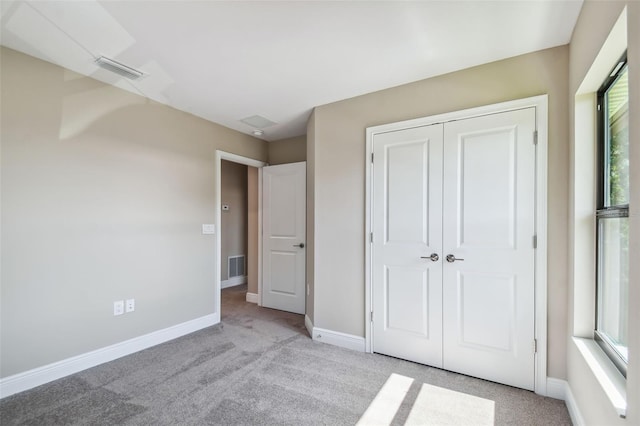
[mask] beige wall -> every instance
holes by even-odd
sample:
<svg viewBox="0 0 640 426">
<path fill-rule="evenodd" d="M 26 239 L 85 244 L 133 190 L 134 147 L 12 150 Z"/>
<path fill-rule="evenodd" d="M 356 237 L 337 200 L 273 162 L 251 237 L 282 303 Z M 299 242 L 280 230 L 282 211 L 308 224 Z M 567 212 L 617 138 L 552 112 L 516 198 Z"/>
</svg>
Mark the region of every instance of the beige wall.
<svg viewBox="0 0 640 426">
<path fill-rule="evenodd" d="M 215 236 L 201 234 L 201 224 L 215 222 L 215 149 L 267 161 L 267 143 L 5 48 L 1 48 L 1 100 L 1 287 L 0 376 L 5 377 L 213 313 L 218 299 L 213 288 L 215 273 Z M 113 317 L 113 300 L 136 298 L 136 312 Z"/>
<path fill-rule="evenodd" d="M 365 222 L 365 128 L 371 126 L 543 94 L 549 94 L 549 137 L 548 166 L 549 181 L 548 214 L 548 376 L 566 378 L 565 352 L 566 348 L 567 262 L 568 135 L 568 46 L 563 46 L 480 66 L 315 108 L 314 124 L 309 126 L 307 160 L 315 210 L 314 214 L 315 252 L 308 265 L 313 274 L 314 294 L 314 326 L 364 337 L 365 323 L 365 282 L 364 278 Z"/>
<path fill-rule="evenodd" d="M 269 142 L 268 145 L 268 161 L 270 165 L 275 165 L 279 164 L 292 163 L 306 161 L 307 152 L 306 143 L 306 135 L 295 137 Z"/>
<path fill-rule="evenodd" d="M 259 183 L 258 169 L 254 167 L 247 167 L 248 212 L 248 246 L 247 269 L 247 292 L 257 294 L 258 292 L 258 260 L 259 242 L 258 238 L 259 234 L 259 225 L 258 221 L 259 217 L 258 213 L 259 205 L 258 199 L 259 193 L 258 189 Z"/>
<path fill-rule="evenodd" d="M 228 256 L 245 255 L 246 260 L 248 256 L 248 197 L 247 166 L 245 165 L 222 160 L 221 165 L 221 203 L 229 206 L 229 210 L 222 210 L 221 215 L 221 227 L 220 231 L 221 245 L 221 280 L 228 280 Z"/>
<path fill-rule="evenodd" d="M 589 166 L 582 164 L 585 153 L 593 152 L 594 147 L 583 145 L 594 141 L 584 137 L 585 132 L 593 132 L 592 122 L 583 123 L 580 114 L 574 120 L 574 111 L 579 103 L 574 101 L 579 88 L 584 89 L 585 76 L 590 76 L 592 67 L 621 12 L 627 5 L 627 25 L 629 88 L 630 93 L 629 112 L 630 117 L 640 117 L 640 1 L 585 1 L 571 40 L 570 49 L 569 89 L 571 120 L 571 168 L 572 172 L 571 189 L 572 210 L 570 226 L 570 241 L 574 242 L 570 247 L 570 264 L 575 271 L 570 275 L 568 306 L 568 333 L 567 348 L 568 382 L 577 405 L 586 423 L 596 425 L 640 425 L 640 263 L 632 259 L 640 259 L 640 143 L 640 120 L 630 120 L 630 168 L 631 172 L 630 193 L 630 257 L 631 261 L 629 299 L 629 362 L 626 384 L 628 411 L 626 420 L 619 418 L 595 377 L 571 339 L 572 335 L 585 336 L 593 330 L 594 316 L 593 297 L 595 272 L 591 269 L 588 282 L 584 283 L 583 270 L 593 268 L 594 237 L 582 234 L 594 233 L 595 225 L 592 219 L 586 229 L 580 225 L 584 218 L 585 179 L 591 180 Z M 617 59 L 616 54 L 607 67 L 612 67 Z M 587 252 L 582 246 L 585 241 L 590 243 Z M 589 95 L 580 94 L 580 100 Z M 593 202 L 592 198 L 586 202 Z"/>
</svg>

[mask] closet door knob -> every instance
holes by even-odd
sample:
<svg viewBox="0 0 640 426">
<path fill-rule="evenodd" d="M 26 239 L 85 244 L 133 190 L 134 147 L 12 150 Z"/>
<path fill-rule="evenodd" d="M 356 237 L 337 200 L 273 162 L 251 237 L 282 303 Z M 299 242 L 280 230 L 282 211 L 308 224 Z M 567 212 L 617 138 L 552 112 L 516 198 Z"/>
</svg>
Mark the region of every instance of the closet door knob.
<svg viewBox="0 0 640 426">
<path fill-rule="evenodd" d="M 439 259 L 439 257 L 437 253 L 433 253 L 429 256 L 425 257 L 426 256 L 421 256 L 421 259 L 429 259 L 434 262 L 438 261 Z"/>
<path fill-rule="evenodd" d="M 446 261 L 450 263 L 452 263 L 456 261 L 464 261 L 464 259 L 460 258 L 456 258 L 455 255 L 451 254 L 448 254 L 446 257 Z"/>
</svg>

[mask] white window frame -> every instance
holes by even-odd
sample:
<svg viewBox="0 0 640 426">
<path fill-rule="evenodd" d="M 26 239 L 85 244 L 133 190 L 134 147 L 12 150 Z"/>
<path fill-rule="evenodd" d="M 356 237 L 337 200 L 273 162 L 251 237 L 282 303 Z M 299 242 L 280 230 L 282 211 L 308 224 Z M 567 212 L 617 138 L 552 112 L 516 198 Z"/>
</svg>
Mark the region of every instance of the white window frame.
<svg viewBox="0 0 640 426">
<path fill-rule="evenodd" d="M 602 117 L 607 115 L 607 109 L 605 95 L 615 83 L 622 71 L 627 69 L 627 55 L 625 50 L 624 55 L 615 62 L 611 72 L 604 81 L 597 95 L 597 146 L 598 158 L 596 164 L 596 173 L 597 201 L 595 210 L 596 220 L 596 237 L 597 241 L 595 251 L 597 272 L 595 277 L 596 291 L 594 328 L 593 335 L 596 341 L 616 367 L 626 379 L 628 359 L 624 359 L 614 344 L 606 334 L 599 331 L 599 323 L 600 317 L 599 308 L 601 304 L 599 299 L 601 274 L 599 270 L 601 266 L 601 241 L 599 241 L 599 229 L 601 221 L 616 218 L 629 218 L 629 205 L 609 206 L 607 200 L 609 196 L 605 180 L 606 166 L 608 154 L 605 150 L 609 139 L 605 135 L 609 130 L 609 122 Z M 628 303 L 628 300 L 620 303 Z"/>
</svg>

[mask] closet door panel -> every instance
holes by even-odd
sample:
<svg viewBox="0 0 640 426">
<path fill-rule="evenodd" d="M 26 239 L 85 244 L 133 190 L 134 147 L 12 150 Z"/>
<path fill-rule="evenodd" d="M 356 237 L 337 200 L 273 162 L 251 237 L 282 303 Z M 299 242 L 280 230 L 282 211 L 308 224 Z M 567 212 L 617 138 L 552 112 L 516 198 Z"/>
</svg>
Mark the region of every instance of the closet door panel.
<svg viewBox="0 0 640 426">
<path fill-rule="evenodd" d="M 456 260 L 445 262 L 443 276 L 443 346 L 444 368 L 531 390 L 534 386 L 534 275 L 535 147 L 534 142 L 535 110 L 530 108 L 446 123 L 444 133 L 444 193 L 443 240 L 444 254 L 453 256 Z"/>
<path fill-rule="evenodd" d="M 432 253 L 441 253 L 442 221 L 442 125 L 434 125 L 375 135 L 373 142 L 374 163 L 373 168 L 373 221 L 374 237 L 372 246 L 373 342 L 373 351 L 435 366 L 442 366 L 442 261 L 430 259 Z"/>
</svg>

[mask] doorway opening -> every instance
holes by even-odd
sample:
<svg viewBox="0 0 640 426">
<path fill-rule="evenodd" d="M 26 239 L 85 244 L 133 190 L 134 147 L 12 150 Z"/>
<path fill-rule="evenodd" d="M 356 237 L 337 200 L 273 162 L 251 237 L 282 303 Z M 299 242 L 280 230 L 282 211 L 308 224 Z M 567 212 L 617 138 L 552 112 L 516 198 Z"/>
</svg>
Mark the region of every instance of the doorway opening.
<svg viewBox="0 0 640 426">
<path fill-rule="evenodd" d="M 226 160 L 221 160 L 221 226 L 219 231 L 221 244 L 220 263 L 221 311 L 221 315 L 225 314 L 233 306 L 247 302 L 258 303 L 258 235 L 258 168 Z"/>
<path fill-rule="evenodd" d="M 306 336 L 304 318 L 305 288 L 304 282 L 305 238 L 306 233 L 305 212 L 306 164 L 302 162 L 265 167 L 266 163 L 217 150 L 216 157 L 217 188 L 215 201 L 217 238 L 215 288 L 216 306 L 220 321 L 224 320 L 226 324 L 252 328 L 265 322 L 274 323 Z M 281 304 L 282 300 L 301 302 L 299 307 Z"/>
<path fill-rule="evenodd" d="M 216 210 L 216 227 L 218 235 L 216 239 L 216 267 L 215 288 L 216 310 L 222 319 L 222 289 L 229 288 L 225 293 L 225 302 L 231 295 L 230 301 L 245 301 L 259 304 L 260 300 L 261 268 L 260 250 L 261 244 L 261 198 L 259 182 L 262 168 L 267 163 L 260 161 L 221 151 L 216 151 L 216 168 L 217 186 L 215 206 Z"/>
</svg>

